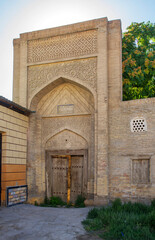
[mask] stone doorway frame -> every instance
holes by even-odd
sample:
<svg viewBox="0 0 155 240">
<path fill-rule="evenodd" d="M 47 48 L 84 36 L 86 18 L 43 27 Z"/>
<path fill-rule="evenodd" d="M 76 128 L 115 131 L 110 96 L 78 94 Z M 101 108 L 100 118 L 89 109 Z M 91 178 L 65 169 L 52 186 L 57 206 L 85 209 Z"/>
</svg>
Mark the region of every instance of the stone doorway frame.
<svg viewBox="0 0 155 240">
<path fill-rule="evenodd" d="M 82 191 L 85 197 L 87 198 L 88 193 L 87 192 L 88 173 L 88 149 L 82 149 L 80 150 L 50 150 L 46 150 L 45 153 L 45 175 L 47 172 L 47 160 L 50 160 L 48 159 L 52 157 L 50 156 L 60 155 L 60 156 L 64 155 L 69 156 L 69 155 L 71 156 L 82 155 L 83 157 L 83 181 Z M 45 177 L 45 194 L 47 197 L 48 193 L 48 188 L 47 177 Z"/>
</svg>

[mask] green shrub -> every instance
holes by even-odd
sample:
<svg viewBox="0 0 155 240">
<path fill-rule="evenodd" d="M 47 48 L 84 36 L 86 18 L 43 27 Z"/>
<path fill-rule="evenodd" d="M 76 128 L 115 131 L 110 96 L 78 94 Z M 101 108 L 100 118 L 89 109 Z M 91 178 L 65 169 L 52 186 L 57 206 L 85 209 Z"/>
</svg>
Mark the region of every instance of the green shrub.
<svg viewBox="0 0 155 240">
<path fill-rule="evenodd" d="M 71 202 L 70 202 L 66 204 L 66 207 L 69 208 L 74 206 L 75 205 Z"/>
<path fill-rule="evenodd" d="M 75 203 L 75 207 L 85 207 L 84 200 L 85 202 L 85 197 L 81 196 L 83 195 L 78 195 L 76 200 Z"/>
<path fill-rule="evenodd" d="M 99 213 L 99 209 L 95 208 L 91 209 L 88 213 L 87 217 L 88 219 L 92 219 L 97 218 Z"/>
<path fill-rule="evenodd" d="M 128 212 L 129 213 L 133 213 L 131 212 L 138 213 L 146 213 L 150 212 L 150 206 L 144 205 L 146 204 L 139 203 L 135 203 L 127 202 L 129 203 L 124 203 L 122 206 L 124 211 Z"/>
<path fill-rule="evenodd" d="M 66 203 L 62 201 L 63 200 L 59 197 L 53 196 L 54 197 L 50 197 L 49 201 L 49 205 L 54 207 L 58 206 L 62 206 L 66 205 Z"/>
<path fill-rule="evenodd" d="M 133 204 L 130 202 L 126 203 L 124 203 L 123 206 L 123 210 L 128 213 L 134 212 L 133 211 Z"/>
<path fill-rule="evenodd" d="M 59 197 L 54 197 L 54 196 L 49 198 L 45 197 L 44 202 L 39 205 L 39 206 L 44 207 L 53 207 L 62 206 L 66 205 L 66 203 L 62 201 L 63 200 Z"/>
<path fill-rule="evenodd" d="M 101 219 L 97 218 L 95 218 L 95 220 L 94 218 L 92 222 L 92 219 L 85 220 L 81 223 L 85 226 L 86 230 L 90 231 L 94 231 L 95 230 L 96 231 L 101 229 L 103 225 L 102 226 L 102 222 Z"/>
<path fill-rule="evenodd" d="M 133 212 L 141 214 L 139 213 L 147 213 L 151 210 L 149 209 L 150 207 L 144 204 L 140 203 L 134 203 L 132 204 Z"/>
<path fill-rule="evenodd" d="M 151 228 L 155 231 L 155 210 L 151 212 L 148 217 L 148 223 Z"/>
<path fill-rule="evenodd" d="M 35 206 L 39 206 L 38 202 L 36 200 L 34 203 Z"/>
<path fill-rule="evenodd" d="M 155 240 L 155 211 L 152 206 L 148 206 L 144 204 L 140 203 L 130 203 L 132 202 L 122 204 L 120 200 L 116 199 L 112 204 L 113 205 L 103 208 L 95 208 L 90 210 L 85 221 L 83 221 L 84 226 L 86 230 L 91 231 L 97 231 L 97 234 L 105 240 L 143 240 Z"/>
<path fill-rule="evenodd" d="M 112 209 L 116 210 L 114 211 L 119 211 L 121 209 L 122 205 L 122 203 L 120 199 L 119 198 L 115 199 L 112 203 Z"/>
<path fill-rule="evenodd" d="M 47 205 L 49 205 L 49 200 L 47 196 L 45 196 L 44 200 L 44 204 Z"/>
<path fill-rule="evenodd" d="M 113 240 L 118 239 L 131 240 L 153 240 L 154 238 L 153 234 L 150 231 L 149 227 L 147 226 L 142 227 L 134 224 L 131 222 L 130 222 L 127 224 L 124 222 L 118 224 L 117 221 L 116 221 L 111 224 L 110 225 L 109 229 L 102 234 L 104 235 L 102 235 L 105 240 Z"/>
<path fill-rule="evenodd" d="M 151 208 L 155 210 L 155 199 L 151 201 Z"/>
</svg>

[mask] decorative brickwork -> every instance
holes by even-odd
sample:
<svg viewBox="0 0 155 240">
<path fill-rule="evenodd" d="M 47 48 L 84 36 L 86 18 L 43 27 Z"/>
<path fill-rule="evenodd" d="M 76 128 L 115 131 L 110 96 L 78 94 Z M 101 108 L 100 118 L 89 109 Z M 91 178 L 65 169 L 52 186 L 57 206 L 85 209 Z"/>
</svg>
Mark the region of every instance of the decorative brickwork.
<svg viewBox="0 0 155 240">
<path fill-rule="evenodd" d="M 44 118 L 42 121 L 42 137 L 44 141 L 53 131 L 53 136 L 54 134 L 54 133 L 58 133 L 62 127 L 62 130 L 66 129 L 73 130 L 73 132 L 77 133 L 85 139 L 90 143 L 91 139 L 91 133 L 90 135 L 91 129 L 91 118 L 88 114 L 87 116 L 71 116 L 68 118 L 64 117 L 56 118 Z M 62 147 L 65 145 L 60 143 L 62 142 L 63 144 L 63 139 L 60 140 L 62 141 L 58 144 Z"/>
<path fill-rule="evenodd" d="M 28 63 L 32 63 L 45 61 L 49 61 L 54 59 L 67 58 L 81 56 L 91 54 L 93 54 L 97 52 L 97 35 L 95 30 L 90 30 L 92 31 L 87 31 L 83 32 L 70 34 L 66 35 L 62 35 L 54 37 L 44 39 L 32 40 L 28 42 Z"/>
<path fill-rule="evenodd" d="M 88 173 L 85 184 L 85 189 L 83 193 L 86 195 L 87 201 L 97 205 L 107 203 L 107 201 L 116 198 L 120 198 L 125 201 L 150 200 L 155 198 L 155 162 L 154 139 L 155 113 L 154 109 L 155 99 L 143 99 L 121 102 L 122 77 L 122 53 L 121 55 L 122 39 L 121 24 L 120 20 L 109 21 L 104 18 L 51 29 L 21 34 L 20 39 L 15 40 L 14 67 L 14 99 L 23 106 L 26 106 L 35 112 L 30 115 L 28 135 L 27 170 L 27 180 L 29 192 L 29 202 L 43 201 L 46 193 L 48 183 L 47 178 L 47 169 L 50 170 L 50 161 L 47 161 L 47 152 L 56 151 L 58 155 L 65 151 L 65 155 L 68 155 L 70 151 L 75 151 L 84 149 L 88 154 L 85 155 L 85 161 L 87 165 L 86 173 Z M 6 140 L 10 143 L 13 138 Z M 19 43 L 20 48 L 16 47 Z"/>
<path fill-rule="evenodd" d="M 28 89 L 29 97 L 31 96 L 36 89 L 38 89 L 46 84 L 50 83 L 52 79 L 60 76 L 67 75 L 68 77 L 75 78 L 79 79 L 91 86 L 91 87 L 96 89 L 96 81 L 97 67 L 96 58 L 89 58 L 91 59 L 86 59 L 75 61 L 69 61 L 60 63 L 48 64 L 46 65 L 32 66 L 28 68 Z"/>
</svg>

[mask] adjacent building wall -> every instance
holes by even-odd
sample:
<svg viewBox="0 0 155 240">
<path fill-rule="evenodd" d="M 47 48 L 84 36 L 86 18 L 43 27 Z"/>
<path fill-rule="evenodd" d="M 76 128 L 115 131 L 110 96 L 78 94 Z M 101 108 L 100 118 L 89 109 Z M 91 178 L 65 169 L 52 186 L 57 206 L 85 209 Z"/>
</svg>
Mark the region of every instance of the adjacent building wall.
<svg viewBox="0 0 155 240">
<path fill-rule="evenodd" d="M 108 47 L 108 59 L 109 79 L 108 83 L 109 97 L 108 117 L 109 141 L 109 156 L 108 160 L 109 172 L 109 199 L 120 198 L 127 202 L 129 200 L 134 201 L 148 201 L 155 198 L 155 179 L 154 175 L 155 169 L 155 98 L 145 99 L 126 101 L 122 101 L 122 58 L 120 54 L 122 48 L 121 37 L 121 30 L 118 21 L 109 21 Z M 146 130 L 137 132 L 132 132 L 132 120 L 144 119 L 146 122 Z"/>
<path fill-rule="evenodd" d="M 26 184 L 26 170 L 27 148 L 27 137 L 28 121 L 28 117 L 21 114 L 10 109 L 0 105 L 0 133 L 2 133 L 2 157 L 1 180 L 1 188 L 2 186 L 1 201 L 2 205 L 5 205 L 6 201 L 6 187 L 22 185 Z"/>
<path fill-rule="evenodd" d="M 112 108 L 109 115 L 109 129 L 110 133 L 109 150 L 109 169 L 110 175 L 109 177 L 110 183 L 109 187 L 110 191 L 110 199 L 118 198 L 118 197 L 126 201 L 128 200 L 135 201 L 149 201 L 155 197 L 155 129 L 155 98 L 145 99 L 135 100 L 123 102 L 118 102 L 118 107 Z M 133 124 L 132 120 L 137 121 L 141 120 L 139 126 L 133 129 Z M 143 123 L 141 124 L 142 119 Z"/>
</svg>

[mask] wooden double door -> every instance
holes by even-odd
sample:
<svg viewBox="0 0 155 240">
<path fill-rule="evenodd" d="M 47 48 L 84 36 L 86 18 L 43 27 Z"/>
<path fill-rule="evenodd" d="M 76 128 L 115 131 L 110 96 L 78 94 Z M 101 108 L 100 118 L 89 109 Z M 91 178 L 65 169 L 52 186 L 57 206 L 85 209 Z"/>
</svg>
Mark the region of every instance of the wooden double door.
<svg viewBox="0 0 155 240">
<path fill-rule="evenodd" d="M 76 200 L 78 195 L 85 195 L 86 189 L 86 185 L 84 166 L 84 155 L 50 155 L 50 157 L 48 161 L 48 164 L 46 164 L 47 182 L 47 195 L 48 197 L 53 196 L 57 196 L 61 197 L 62 200 L 66 202 L 70 202 L 74 203 Z"/>
</svg>

